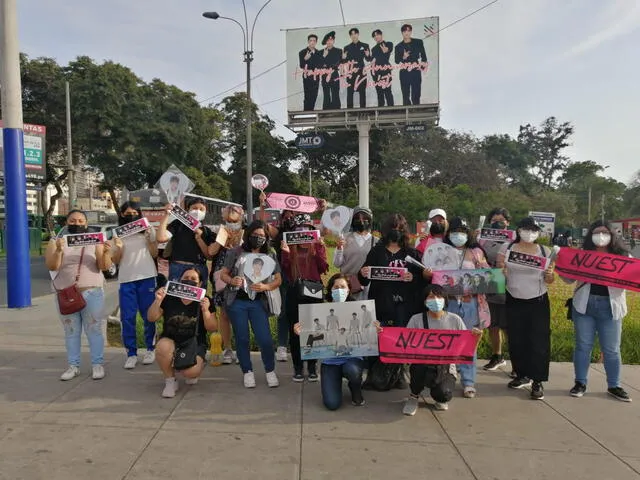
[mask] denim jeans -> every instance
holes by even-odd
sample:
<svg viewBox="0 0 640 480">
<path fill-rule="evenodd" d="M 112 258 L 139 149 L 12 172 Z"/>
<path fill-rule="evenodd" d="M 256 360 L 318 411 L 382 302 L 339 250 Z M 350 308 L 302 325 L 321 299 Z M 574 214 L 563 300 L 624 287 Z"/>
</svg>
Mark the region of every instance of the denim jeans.
<svg viewBox="0 0 640 480">
<path fill-rule="evenodd" d="M 83 327 L 89 344 L 92 365 L 102 365 L 104 362 L 104 338 L 102 328 L 104 320 L 104 293 L 102 288 L 94 288 L 81 292 L 86 302 L 86 307 L 81 311 L 72 315 L 61 316 L 61 322 L 63 326 L 65 335 L 65 343 L 69 365 L 79 367 L 81 355 L 81 335 Z"/>
<path fill-rule="evenodd" d="M 258 299 L 252 301 L 248 300 L 237 299 L 229 306 L 227 306 L 227 313 L 231 322 L 236 345 L 237 355 L 243 374 L 253 370 L 250 355 L 250 338 L 249 325 L 250 323 L 257 343 L 260 348 L 262 359 L 266 372 L 272 372 L 275 368 L 275 360 L 273 342 L 271 335 L 269 323 L 268 314 L 262 301 Z"/>
<path fill-rule="evenodd" d="M 342 389 L 342 377 L 346 378 L 352 395 L 361 393 L 363 366 L 363 362 L 359 359 L 353 358 L 347 360 L 344 364 L 340 365 L 324 364 L 321 365 L 321 392 L 324 406 L 330 410 L 336 410 L 341 406 L 343 394 Z"/>
<path fill-rule="evenodd" d="M 604 364 L 607 380 L 608 388 L 614 388 L 620 386 L 621 357 L 620 353 L 621 333 L 622 321 L 613 319 L 609 296 L 590 295 L 585 314 L 580 314 L 574 309 L 572 313 L 575 332 L 574 366 L 575 374 L 575 381 L 586 385 L 595 335 L 597 331 L 600 346 L 604 356 Z"/>
<path fill-rule="evenodd" d="M 147 316 L 148 310 L 155 298 L 156 277 L 144 279 L 130 282 L 122 283 L 119 290 L 119 299 L 121 315 L 122 333 L 123 343 L 127 351 L 128 356 L 137 356 L 137 332 L 136 327 L 137 313 L 140 312 L 144 325 L 144 337 L 147 350 L 154 351 L 154 342 L 156 331 L 156 324 L 148 321 Z"/>
<path fill-rule="evenodd" d="M 479 320 L 477 299 L 473 297 L 470 302 L 459 302 L 455 300 L 450 300 L 448 304 L 447 311 L 455 314 L 461 317 L 466 326 L 469 330 L 479 325 Z M 477 355 L 477 350 L 474 354 L 473 364 L 461 364 L 457 367 L 461 377 L 462 386 L 472 386 L 475 384 L 477 369 L 476 363 Z"/>
</svg>

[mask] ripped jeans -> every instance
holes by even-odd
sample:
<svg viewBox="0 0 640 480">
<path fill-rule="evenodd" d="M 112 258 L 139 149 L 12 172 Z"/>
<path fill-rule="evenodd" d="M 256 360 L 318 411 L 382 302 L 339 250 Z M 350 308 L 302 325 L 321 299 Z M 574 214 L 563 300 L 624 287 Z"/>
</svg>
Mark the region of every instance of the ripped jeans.
<svg viewBox="0 0 640 480">
<path fill-rule="evenodd" d="M 61 321 L 64 329 L 65 337 L 65 343 L 69 365 L 79 367 L 81 355 L 81 335 L 83 327 L 89 344 L 92 365 L 102 365 L 104 362 L 104 338 L 102 328 L 105 319 L 103 318 L 104 302 L 104 292 L 102 288 L 94 288 L 81 292 L 86 302 L 86 307 L 81 311 L 71 315 L 61 316 Z"/>
</svg>

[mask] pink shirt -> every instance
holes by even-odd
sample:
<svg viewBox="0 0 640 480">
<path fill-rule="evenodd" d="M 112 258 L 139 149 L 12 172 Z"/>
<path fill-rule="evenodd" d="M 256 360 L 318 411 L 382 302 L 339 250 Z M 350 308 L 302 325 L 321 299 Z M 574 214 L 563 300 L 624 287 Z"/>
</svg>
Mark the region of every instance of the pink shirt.
<svg viewBox="0 0 640 480">
<path fill-rule="evenodd" d="M 80 270 L 80 275 L 78 283 L 78 287 L 82 289 L 91 288 L 101 288 L 104 283 L 104 276 L 97 266 L 96 253 L 96 247 L 94 245 L 84 247 L 84 253 Z M 74 284 L 78 269 L 82 248 L 76 247 L 72 248 L 64 247 L 63 254 L 62 263 L 55 278 L 55 288 L 59 290 L 66 288 Z"/>
</svg>

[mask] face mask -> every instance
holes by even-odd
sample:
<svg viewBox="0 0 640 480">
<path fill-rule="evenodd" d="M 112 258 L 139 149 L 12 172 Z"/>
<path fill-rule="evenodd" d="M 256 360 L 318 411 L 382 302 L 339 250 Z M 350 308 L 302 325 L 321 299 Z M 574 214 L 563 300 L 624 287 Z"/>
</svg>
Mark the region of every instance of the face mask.
<svg viewBox="0 0 640 480">
<path fill-rule="evenodd" d="M 348 296 L 348 289 L 339 288 L 337 289 L 333 289 L 331 292 L 333 302 L 345 302 Z"/>
<path fill-rule="evenodd" d="M 443 298 L 436 298 L 432 299 L 427 299 L 424 305 L 428 308 L 427 309 L 433 312 L 439 312 L 443 310 L 444 308 L 445 303 L 445 299 Z"/>
<path fill-rule="evenodd" d="M 121 225 L 127 224 L 135 221 L 140 219 L 141 218 L 139 215 L 135 214 L 128 214 L 130 215 L 125 215 L 121 217 L 120 218 Z"/>
<path fill-rule="evenodd" d="M 352 223 L 353 229 L 357 232 L 362 232 L 368 230 L 369 230 L 369 221 L 354 220 L 353 225 Z"/>
<path fill-rule="evenodd" d="M 85 233 L 88 231 L 88 227 L 85 225 L 79 225 L 76 224 L 72 225 L 68 225 L 68 232 L 71 234 L 78 234 Z"/>
<path fill-rule="evenodd" d="M 194 209 L 189 211 L 189 214 L 197 220 L 200 221 L 204 220 L 206 213 L 206 212 L 196 209 Z"/>
<path fill-rule="evenodd" d="M 430 228 L 430 234 L 433 235 L 443 235 L 445 232 L 445 225 L 443 224 L 437 223 L 433 223 Z"/>
<path fill-rule="evenodd" d="M 457 247 L 461 247 L 465 245 L 466 244 L 468 239 L 468 235 L 466 233 L 456 232 L 452 232 L 449 237 L 452 244 Z"/>
<path fill-rule="evenodd" d="M 240 230 L 241 228 L 241 223 L 239 222 L 235 223 L 225 222 L 225 227 L 230 230 L 235 231 Z"/>
<path fill-rule="evenodd" d="M 523 242 L 528 243 L 534 243 L 539 237 L 539 232 L 531 231 L 521 231 L 520 233 L 520 237 Z"/>
<path fill-rule="evenodd" d="M 187 285 L 197 287 L 198 285 L 199 284 L 195 281 L 191 280 L 182 280 L 181 283 Z"/>
<path fill-rule="evenodd" d="M 506 226 L 507 228 L 506 222 L 502 221 L 497 221 L 499 222 L 495 222 L 490 225 L 490 228 L 495 229 L 501 229 L 499 230 L 506 229 Z"/>
<path fill-rule="evenodd" d="M 609 245 L 611 241 L 611 235 L 608 233 L 602 232 L 600 233 L 596 233 L 592 235 L 592 240 L 594 244 L 598 247 L 604 247 Z"/>
<path fill-rule="evenodd" d="M 392 243 L 396 243 L 400 242 L 403 237 L 403 233 L 401 231 L 397 230 L 392 230 L 388 233 L 387 237 L 387 240 Z"/>
<path fill-rule="evenodd" d="M 258 249 L 262 247 L 266 242 L 266 237 L 255 235 L 253 235 L 249 237 L 247 242 L 249 247 L 252 249 Z"/>
</svg>

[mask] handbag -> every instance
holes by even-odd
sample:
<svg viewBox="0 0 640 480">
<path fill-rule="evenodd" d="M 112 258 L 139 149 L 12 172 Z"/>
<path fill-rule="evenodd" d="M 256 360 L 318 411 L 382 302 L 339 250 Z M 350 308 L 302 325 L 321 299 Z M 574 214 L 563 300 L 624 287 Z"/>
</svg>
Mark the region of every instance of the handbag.
<svg viewBox="0 0 640 480">
<path fill-rule="evenodd" d="M 282 298 L 279 287 L 273 290 L 265 291 L 266 296 L 268 305 L 269 312 L 271 315 L 280 316 L 282 309 Z"/>
<path fill-rule="evenodd" d="M 299 298 L 303 299 L 322 300 L 323 298 L 323 291 L 324 287 L 322 282 L 307 280 L 300 279 L 297 283 L 297 291 Z"/>
<path fill-rule="evenodd" d="M 71 286 L 58 290 L 55 285 L 55 278 L 53 281 L 53 286 L 56 291 L 58 303 L 59 311 L 61 315 L 71 315 L 82 311 L 86 306 L 86 302 L 80 290 L 77 285 L 80 277 L 81 268 L 85 250 L 83 246 L 81 253 L 76 276 L 74 282 Z"/>
<path fill-rule="evenodd" d="M 174 353 L 173 366 L 175 370 L 184 370 L 192 367 L 197 364 L 198 342 L 198 337 L 200 314 L 200 307 L 198 304 L 198 313 L 196 319 L 196 329 L 193 337 L 179 344 L 176 344 Z"/>
<path fill-rule="evenodd" d="M 383 363 L 377 358 L 374 363 L 369 367 L 366 380 L 363 386 L 366 389 L 372 389 L 378 391 L 387 391 L 395 387 L 399 380 L 404 375 L 403 364 L 387 364 Z"/>
</svg>

